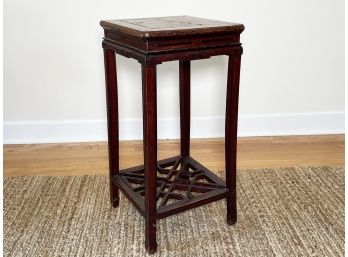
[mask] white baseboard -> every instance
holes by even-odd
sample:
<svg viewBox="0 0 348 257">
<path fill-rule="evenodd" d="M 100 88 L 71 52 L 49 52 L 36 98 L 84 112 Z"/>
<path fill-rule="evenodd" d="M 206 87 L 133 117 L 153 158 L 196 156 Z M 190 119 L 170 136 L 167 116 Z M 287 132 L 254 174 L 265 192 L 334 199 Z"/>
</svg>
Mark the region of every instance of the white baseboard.
<svg viewBox="0 0 348 257">
<path fill-rule="evenodd" d="M 344 112 L 325 112 L 323 113 L 289 114 L 267 115 L 241 115 L 239 119 L 238 136 L 267 136 L 290 135 L 337 134 L 344 134 Z M 106 120 L 82 120 L 80 121 L 33 121 L 27 122 L 23 121 L 9 122 L 4 122 L 4 144 L 54 143 L 57 142 L 84 142 L 103 141 L 107 140 Z M 191 138 L 216 138 L 224 136 L 224 117 L 218 117 L 196 118 L 191 118 Z M 142 119 L 125 119 L 120 121 L 120 140 L 135 140 L 142 139 Z M 158 139 L 175 139 L 179 138 L 179 118 L 173 118 L 171 119 L 158 119 Z"/>
</svg>

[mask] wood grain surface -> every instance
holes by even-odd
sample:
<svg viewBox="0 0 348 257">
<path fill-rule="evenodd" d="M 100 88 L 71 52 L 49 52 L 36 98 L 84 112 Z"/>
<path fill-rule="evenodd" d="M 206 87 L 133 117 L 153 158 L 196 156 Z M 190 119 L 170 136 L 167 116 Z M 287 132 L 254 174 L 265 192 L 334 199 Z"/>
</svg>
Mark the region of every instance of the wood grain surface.
<svg viewBox="0 0 348 257">
<path fill-rule="evenodd" d="M 171 16 L 169 17 L 159 17 L 147 18 L 131 19 L 109 20 L 101 20 L 100 25 L 105 29 L 109 29 L 133 36 L 147 39 L 155 37 L 182 36 L 202 35 L 203 34 L 220 33 L 235 32 L 239 33 L 244 30 L 244 26 L 241 24 L 194 17 L 190 16 Z"/>
<path fill-rule="evenodd" d="M 237 169 L 261 168 L 268 167 L 272 168 L 281 167 L 304 166 L 344 165 L 344 135 L 326 135 L 324 136 L 302 136 L 280 137 L 250 137 L 238 139 Z M 107 146 L 106 142 L 98 142 L 94 143 L 43 144 L 19 145 L 4 145 L 4 176 L 39 175 L 74 175 L 97 174 L 108 174 Z M 193 157 L 212 170 L 224 170 L 224 139 L 192 139 L 190 151 Z M 120 146 L 120 169 L 142 164 L 143 160 L 143 148 L 142 141 L 121 141 Z M 180 154 L 179 140 L 159 140 L 158 145 L 158 159 L 163 159 Z"/>
</svg>

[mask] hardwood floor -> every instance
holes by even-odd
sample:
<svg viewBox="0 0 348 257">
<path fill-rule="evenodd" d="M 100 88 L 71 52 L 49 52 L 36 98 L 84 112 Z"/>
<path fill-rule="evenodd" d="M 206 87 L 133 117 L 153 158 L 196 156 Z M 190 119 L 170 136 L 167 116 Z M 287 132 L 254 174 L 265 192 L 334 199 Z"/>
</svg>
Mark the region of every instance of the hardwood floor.
<svg viewBox="0 0 348 257">
<path fill-rule="evenodd" d="M 35 175 L 74 175 L 97 174 L 107 174 L 108 165 L 107 154 L 107 145 L 105 141 L 96 143 L 43 144 L 21 145 L 4 145 L 4 176 Z M 271 167 L 308 166 L 337 165 L 344 165 L 344 135 L 327 135 L 323 136 L 302 136 L 280 137 L 251 137 L 238 139 L 238 169 L 245 169 Z M 191 155 L 212 170 L 224 170 L 224 139 L 193 139 L 191 143 Z M 120 169 L 142 164 L 142 141 L 122 141 L 120 145 Z M 179 140 L 165 140 L 158 142 L 158 158 L 161 159 L 179 154 Z"/>
</svg>

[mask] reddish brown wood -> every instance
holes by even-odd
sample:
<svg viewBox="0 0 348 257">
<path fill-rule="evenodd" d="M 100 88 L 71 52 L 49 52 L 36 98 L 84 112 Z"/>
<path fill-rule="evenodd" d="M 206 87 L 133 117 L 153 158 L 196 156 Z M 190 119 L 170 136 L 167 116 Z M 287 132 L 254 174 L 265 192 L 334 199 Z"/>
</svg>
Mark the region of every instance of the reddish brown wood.
<svg viewBox="0 0 348 257">
<path fill-rule="evenodd" d="M 111 50 L 104 49 L 105 74 L 106 84 L 106 90 L 108 126 L 108 149 L 110 158 L 109 159 L 110 195 L 110 200 L 113 207 L 117 207 L 119 204 L 119 198 L 118 189 L 116 185 L 112 181 L 112 177 L 119 174 L 119 139 L 118 116 L 118 102 L 117 85 L 116 62 L 115 52 Z"/>
<path fill-rule="evenodd" d="M 145 247 L 149 253 L 153 253 L 157 250 L 156 233 L 156 191 L 157 187 L 156 183 L 157 169 L 157 118 L 156 95 L 156 65 L 142 65 L 143 98 L 143 128 L 144 150 L 144 160 L 145 180 L 144 184 L 145 188 Z"/>
<path fill-rule="evenodd" d="M 221 199 L 226 198 L 228 191 L 223 180 L 222 180 L 208 169 L 190 157 L 177 156 L 166 159 L 157 162 L 157 174 L 156 183 L 157 191 L 156 195 L 157 207 L 156 219 L 161 219 L 180 212 L 215 201 Z M 145 182 L 147 178 L 145 174 L 144 165 L 130 168 L 121 171 L 119 175 L 114 176 L 114 181 L 120 188 L 145 218 L 145 205 L 142 197 L 146 197 L 145 188 Z M 187 166 L 191 170 L 182 169 L 182 163 L 187 161 Z"/>
<path fill-rule="evenodd" d="M 240 67 L 240 63 L 241 59 L 240 55 L 231 55 L 229 57 L 227 86 L 226 107 L 225 135 L 225 148 L 226 182 L 226 186 L 229 191 L 227 198 L 227 220 L 228 224 L 234 224 L 237 220 L 237 209 L 236 186 L 236 166 L 237 144 L 237 134 L 238 112 L 239 81 Z"/>
<path fill-rule="evenodd" d="M 111 49 L 115 51 L 119 54 L 129 58 L 133 58 L 137 60 L 141 63 L 152 64 L 159 64 L 163 62 L 178 60 L 193 60 L 209 58 L 213 56 L 222 55 L 232 55 L 241 52 L 240 42 L 236 42 L 230 45 L 224 46 L 212 46 L 208 48 L 204 47 L 200 48 L 188 49 L 182 49 L 182 51 L 175 51 L 159 53 L 149 54 L 138 51 L 132 47 L 125 46 L 118 43 L 114 43 L 107 39 L 103 40 L 103 48 Z"/>
<path fill-rule="evenodd" d="M 189 156 L 190 142 L 190 61 L 179 61 L 179 74 L 180 108 L 180 116 L 181 138 L 181 155 L 184 157 Z"/>
<path fill-rule="evenodd" d="M 216 35 L 212 34 L 206 35 L 188 35 L 183 39 L 177 38 L 179 37 L 168 38 L 164 40 L 163 39 L 159 39 L 148 41 L 144 41 L 143 39 L 113 31 L 109 29 L 105 29 L 105 36 L 108 40 L 112 42 L 116 42 L 121 45 L 130 46 L 137 51 L 145 53 L 155 53 L 173 51 L 178 51 L 184 49 L 194 49 L 199 47 L 224 46 L 232 45 L 239 41 L 239 33 L 227 34 Z"/>
<path fill-rule="evenodd" d="M 142 199 L 139 195 L 135 193 L 130 185 L 127 180 L 125 180 L 122 176 L 118 175 L 115 175 L 112 180 L 115 185 L 117 185 L 118 188 L 122 190 L 122 191 L 125 195 L 133 204 L 141 214 L 142 215 L 145 217 L 145 204 L 144 199 Z M 140 182 L 144 184 L 144 179 Z"/>
<path fill-rule="evenodd" d="M 225 198 L 227 199 L 227 220 L 229 225 L 237 221 L 236 196 L 236 153 L 240 59 L 242 52 L 240 40 L 240 33 L 245 29 L 242 24 L 215 21 L 186 16 L 123 20 L 101 21 L 105 36 L 102 44 L 105 52 L 105 65 L 108 107 L 109 156 L 111 185 L 111 201 L 115 207 L 118 203 L 118 189 L 119 187 L 145 218 L 145 242 L 146 250 L 150 253 L 154 253 L 157 247 L 156 236 L 156 220 L 205 204 Z M 226 122 L 225 126 L 226 144 L 225 148 L 226 158 L 226 183 L 213 173 L 190 157 L 190 61 L 209 57 L 217 55 L 229 55 L 229 61 L 226 106 Z M 143 96 L 144 161 L 144 165 L 134 167 L 118 172 L 118 131 L 117 90 L 115 52 L 129 58 L 134 58 L 142 64 Z M 179 70 L 181 155 L 160 161 L 157 161 L 156 65 L 163 62 L 179 60 Z"/>
<path fill-rule="evenodd" d="M 241 33 L 244 29 L 244 25 L 235 23 L 200 18 L 189 16 L 173 16 L 171 17 L 159 17 L 151 18 L 131 19 L 115 20 L 101 21 L 100 24 L 104 29 L 116 31 L 121 34 L 128 35 L 144 40 L 148 40 L 163 39 L 167 40 L 174 37 L 181 37 L 186 39 L 191 36 L 200 35 L 217 35 L 229 33 Z"/>
</svg>

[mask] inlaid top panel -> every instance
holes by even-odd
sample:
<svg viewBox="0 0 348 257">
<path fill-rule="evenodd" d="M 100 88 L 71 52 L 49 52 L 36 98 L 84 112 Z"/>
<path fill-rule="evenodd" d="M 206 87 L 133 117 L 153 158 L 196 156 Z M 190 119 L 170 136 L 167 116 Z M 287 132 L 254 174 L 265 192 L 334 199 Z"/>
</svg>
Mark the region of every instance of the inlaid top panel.
<svg viewBox="0 0 348 257">
<path fill-rule="evenodd" d="M 244 25 L 236 23 L 219 21 L 188 16 L 173 16 L 171 17 L 143 18 L 139 19 L 131 19 L 113 20 L 101 21 L 101 26 L 104 28 L 113 30 L 137 37 L 144 38 L 151 38 L 177 36 L 194 35 L 235 32 L 240 34 L 244 29 Z"/>
</svg>

